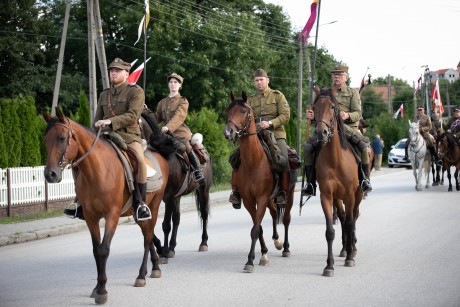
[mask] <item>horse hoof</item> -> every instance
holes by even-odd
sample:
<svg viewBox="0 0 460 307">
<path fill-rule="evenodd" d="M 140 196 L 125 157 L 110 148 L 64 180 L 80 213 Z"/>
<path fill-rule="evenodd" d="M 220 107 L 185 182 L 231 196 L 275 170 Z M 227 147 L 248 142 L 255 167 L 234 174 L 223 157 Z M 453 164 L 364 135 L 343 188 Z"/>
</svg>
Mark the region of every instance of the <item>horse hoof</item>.
<svg viewBox="0 0 460 307">
<path fill-rule="evenodd" d="M 158 262 L 160 263 L 158 264 L 168 264 L 168 260 L 169 262 L 168 258 L 160 257 Z"/>
<path fill-rule="evenodd" d="M 95 303 L 98 304 L 104 304 L 106 303 L 108 298 L 108 294 L 107 293 L 105 294 L 101 294 L 103 295 L 96 294 L 95 297 Z"/>
<path fill-rule="evenodd" d="M 452 188 L 448 188 L 448 192 L 452 192 L 454 190 Z"/>
<path fill-rule="evenodd" d="M 202 243 L 199 247 L 199 251 L 201 252 L 205 252 L 208 251 L 208 246 L 203 244 Z"/>
<path fill-rule="evenodd" d="M 334 270 L 332 269 L 324 269 L 323 272 L 323 276 L 328 277 L 333 277 L 334 275 Z"/>
<path fill-rule="evenodd" d="M 267 255 L 266 254 L 262 255 L 262 256 L 259 263 L 260 266 L 265 266 L 269 265 L 269 260 Z"/>
<path fill-rule="evenodd" d="M 161 270 L 152 270 L 150 277 L 153 278 L 160 278 L 161 276 Z"/>
<path fill-rule="evenodd" d="M 279 250 L 281 250 L 283 247 L 284 242 L 278 239 L 279 240 L 274 240 L 274 244 L 276 249 Z"/>
<path fill-rule="evenodd" d="M 93 289 L 92 294 L 91 292 L 90 298 L 95 298 L 97 294 L 96 289 Z"/>
<path fill-rule="evenodd" d="M 169 251 L 167 257 L 170 258 L 174 258 L 175 254 L 175 252 L 173 251 Z"/>
<path fill-rule="evenodd" d="M 418 187 L 416 187 L 416 191 L 422 191 L 422 189 Z"/>
<path fill-rule="evenodd" d="M 343 264 L 347 267 L 354 267 L 355 265 L 355 261 L 352 259 L 347 259 L 346 261 L 345 259 L 345 264 Z"/>
<path fill-rule="evenodd" d="M 138 279 L 140 278 L 136 279 L 134 286 L 135 287 L 143 287 L 147 284 L 146 283 L 145 279 Z"/>
<path fill-rule="evenodd" d="M 353 250 L 351 256 L 352 254 L 352 258 L 355 258 L 357 254 L 357 250 Z"/>
<path fill-rule="evenodd" d="M 431 187 L 428 183 L 425 187 L 427 189 L 429 189 Z"/>
<path fill-rule="evenodd" d="M 339 257 L 346 257 L 347 255 L 347 254 L 346 250 L 341 250 L 340 255 L 339 253 Z"/>
<path fill-rule="evenodd" d="M 290 257 L 290 254 L 292 254 L 288 251 L 283 251 L 282 256 L 283 257 Z"/>
<path fill-rule="evenodd" d="M 244 272 L 251 273 L 254 271 L 254 266 L 252 265 L 246 264 L 244 267 Z"/>
</svg>

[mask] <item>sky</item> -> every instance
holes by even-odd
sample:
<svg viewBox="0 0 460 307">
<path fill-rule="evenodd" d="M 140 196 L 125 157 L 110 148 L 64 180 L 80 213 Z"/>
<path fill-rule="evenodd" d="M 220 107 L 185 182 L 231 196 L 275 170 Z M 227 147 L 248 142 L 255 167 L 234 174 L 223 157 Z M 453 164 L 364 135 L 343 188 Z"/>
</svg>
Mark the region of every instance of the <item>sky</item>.
<svg viewBox="0 0 460 307">
<path fill-rule="evenodd" d="M 335 59 L 348 65 L 351 83 L 351 87 L 359 87 L 362 79 L 366 73 L 371 74 L 373 78 L 391 76 L 407 81 L 409 85 L 413 85 L 423 73 L 427 64 L 430 71 L 451 68 L 456 69 L 460 61 L 460 41 L 458 35 L 460 28 L 460 0 L 354 0 L 350 1 L 332 0 L 321 0 L 319 23 L 318 47 L 324 47 Z M 288 15 L 295 30 L 300 31 L 304 26 L 310 15 L 310 6 L 313 0 L 265 0 L 266 3 L 273 3 L 283 7 L 283 11 Z M 318 19 L 310 34 L 309 42 L 314 44 Z"/>
</svg>

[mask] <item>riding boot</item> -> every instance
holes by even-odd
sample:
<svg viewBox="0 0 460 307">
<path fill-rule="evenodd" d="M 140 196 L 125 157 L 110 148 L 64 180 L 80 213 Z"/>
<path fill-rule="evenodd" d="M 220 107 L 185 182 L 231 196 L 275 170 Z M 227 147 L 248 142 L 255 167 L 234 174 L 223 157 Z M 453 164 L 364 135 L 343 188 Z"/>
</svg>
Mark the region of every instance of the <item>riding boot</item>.
<svg viewBox="0 0 460 307">
<path fill-rule="evenodd" d="M 289 189 L 290 177 L 290 172 L 286 171 L 281 173 L 280 191 L 279 191 L 275 202 L 277 205 L 281 205 L 283 206 L 287 204 L 287 197 L 288 199 L 287 193 Z"/>
<path fill-rule="evenodd" d="M 78 218 L 82 220 L 84 220 L 83 211 L 82 207 L 79 205 L 78 200 L 76 197 L 73 202 L 65 209 L 64 208 L 64 213 L 67 217 L 72 218 Z"/>
<path fill-rule="evenodd" d="M 316 196 L 316 175 L 313 166 L 306 166 L 306 170 L 308 181 L 307 185 L 303 188 L 301 192 L 302 196 L 306 196 L 310 197 L 312 196 Z"/>
<path fill-rule="evenodd" d="M 149 208 L 146 204 L 146 192 L 147 184 L 145 183 L 143 184 L 136 184 L 137 188 L 137 192 L 135 189 L 133 192 L 133 199 L 132 203 L 133 211 L 133 215 L 136 222 L 139 221 L 147 220 L 152 218 L 151 213 Z M 139 199 L 139 196 L 141 196 L 141 199 Z"/>
<path fill-rule="evenodd" d="M 433 146 L 429 146 L 428 149 L 436 164 L 436 165 L 441 166 L 443 165 L 443 163 L 436 151 L 434 147 Z"/>
<path fill-rule="evenodd" d="M 187 153 L 190 162 L 194 170 L 194 174 L 196 182 L 197 182 L 201 185 L 204 185 L 205 183 L 203 175 L 199 167 L 198 161 L 197 158 L 194 153 L 193 150 Z"/>
<path fill-rule="evenodd" d="M 362 164 L 362 173 L 363 171 L 362 177 L 361 188 L 363 193 L 368 193 L 372 191 L 372 187 L 369 179 L 367 176 L 369 169 L 369 164 Z"/>
<path fill-rule="evenodd" d="M 235 171 L 232 171 L 232 183 L 231 181 L 232 189 L 232 193 L 230 194 L 229 201 L 235 209 L 240 209 L 241 207 L 241 196 L 237 189 L 236 184 Z"/>
</svg>

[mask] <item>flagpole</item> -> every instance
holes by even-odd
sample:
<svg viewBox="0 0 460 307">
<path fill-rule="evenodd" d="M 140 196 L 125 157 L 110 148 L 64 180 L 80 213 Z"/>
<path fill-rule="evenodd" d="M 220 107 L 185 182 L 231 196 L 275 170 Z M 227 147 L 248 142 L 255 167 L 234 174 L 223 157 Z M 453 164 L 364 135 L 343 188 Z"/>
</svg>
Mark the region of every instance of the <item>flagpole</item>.
<svg viewBox="0 0 460 307">
<path fill-rule="evenodd" d="M 147 46 L 147 35 L 146 31 L 147 27 L 147 10 L 148 8 L 146 3 L 143 5 L 145 6 L 144 9 L 144 62 L 143 79 L 143 83 L 144 95 L 146 95 L 146 80 L 147 70 L 146 66 L 147 50 L 146 52 Z"/>
</svg>

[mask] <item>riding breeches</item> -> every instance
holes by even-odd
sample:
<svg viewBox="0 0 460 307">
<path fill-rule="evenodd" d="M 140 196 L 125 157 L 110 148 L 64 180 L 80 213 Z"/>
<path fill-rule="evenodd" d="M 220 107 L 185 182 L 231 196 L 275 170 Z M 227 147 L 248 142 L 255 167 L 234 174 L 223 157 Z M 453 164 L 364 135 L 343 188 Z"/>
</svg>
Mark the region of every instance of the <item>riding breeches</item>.
<svg viewBox="0 0 460 307">
<path fill-rule="evenodd" d="M 135 155 L 138 162 L 138 169 L 136 177 L 136 183 L 139 184 L 145 184 L 147 181 L 147 173 L 146 164 L 144 160 L 144 152 L 141 144 L 135 141 L 128 144 L 127 145 Z"/>
<path fill-rule="evenodd" d="M 277 144 L 281 151 L 282 156 L 288 161 L 288 148 L 286 142 L 286 140 L 282 138 L 276 140 Z M 288 172 L 289 170 L 289 163 L 286 163 L 286 165 L 284 169 L 285 172 Z"/>
</svg>

